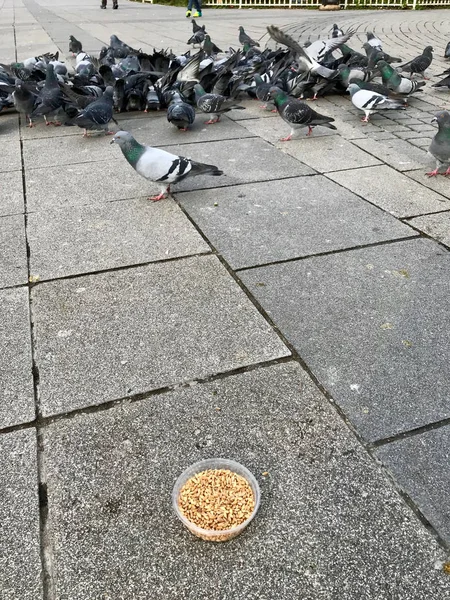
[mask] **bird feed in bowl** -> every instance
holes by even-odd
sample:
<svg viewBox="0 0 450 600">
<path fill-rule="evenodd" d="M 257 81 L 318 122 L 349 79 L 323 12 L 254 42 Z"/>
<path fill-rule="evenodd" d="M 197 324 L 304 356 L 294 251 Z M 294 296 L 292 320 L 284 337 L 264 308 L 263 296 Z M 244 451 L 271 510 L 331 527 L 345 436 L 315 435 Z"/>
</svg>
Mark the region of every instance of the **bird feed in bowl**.
<svg viewBox="0 0 450 600">
<path fill-rule="evenodd" d="M 208 541 L 226 541 L 238 535 L 248 524 L 256 513 L 259 503 L 259 489 L 252 475 L 248 472 L 251 478 L 243 476 L 247 470 L 239 465 L 240 469 L 245 469 L 242 475 L 224 465 L 223 468 L 208 468 L 191 472 L 177 488 L 174 499 L 175 509 L 179 517 L 193 534 Z"/>
</svg>

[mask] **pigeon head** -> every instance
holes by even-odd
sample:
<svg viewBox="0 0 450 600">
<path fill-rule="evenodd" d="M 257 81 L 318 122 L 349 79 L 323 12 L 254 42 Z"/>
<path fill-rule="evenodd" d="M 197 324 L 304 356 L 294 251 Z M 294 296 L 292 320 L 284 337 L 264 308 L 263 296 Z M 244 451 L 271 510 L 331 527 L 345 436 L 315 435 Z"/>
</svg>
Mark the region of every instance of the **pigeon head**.
<svg viewBox="0 0 450 600">
<path fill-rule="evenodd" d="M 447 128 L 450 127 L 450 113 L 447 111 L 439 111 L 430 122 L 432 123 L 436 122 L 438 124 L 439 128 L 443 127 Z"/>
<path fill-rule="evenodd" d="M 111 86 L 107 86 L 105 89 L 104 93 L 103 95 L 108 98 L 113 98 L 114 88 Z"/>
<path fill-rule="evenodd" d="M 348 85 L 347 90 L 352 96 L 357 92 L 361 89 L 360 88 L 357 84 L 353 83 L 350 83 L 350 85 Z"/>
<path fill-rule="evenodd" d="M 433 47 L 431 46 L 427 46 L 424 50 L 423 54 L 426 54 L 430 55 L 433 51 Z"/>
<path fill-rule="evenodd" d="M 133 137 L 129 132 L 125 131 L 118 131 L 114 136 L 111 141 L 110 144 L 116 143 L 117 144 L 122 148 L 123 147 L 131 144 L 135 141 Z"/>
<path fill-rule="evenodd" d="M 239 26 L 239 31 L 241 32 L 245 31 L 244 30 L 243 26 Z"/>
</svg>

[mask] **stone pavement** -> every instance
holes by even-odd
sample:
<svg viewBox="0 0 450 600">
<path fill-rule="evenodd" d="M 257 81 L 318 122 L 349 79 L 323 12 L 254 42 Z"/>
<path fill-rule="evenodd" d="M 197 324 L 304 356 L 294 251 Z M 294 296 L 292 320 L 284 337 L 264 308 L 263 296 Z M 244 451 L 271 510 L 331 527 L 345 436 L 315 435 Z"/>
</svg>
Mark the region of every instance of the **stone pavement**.
<svg viewBox="0 0 450 600">
<path fill-rule="evenodd" d="M 0 465 L 0 599 L 5 600 L 204 600 L 442 600 L 450 598 L 449 554 L 450 536 L 450 395 L 449 356 L 450 182 L 443 177 L 428 179 L 424 174 L 434 163 L 425 153 L 435 129 L 429 122 L 437 109 L 448 107 L 448 92 L 437 92 L 428 84 L 407 111 L 377 116 L 365 127 L 347 97 L 332 96 L 316 103 L 319 110 L 336 118 L 337 132 L 319 130 L 284 145 L 277 140 L 289 130 L 281 120 L 251 101 L 214 127 L 204 127 L 200 116 L 191 134 L 181 134 L 169 126 L 164 115 L 120 114 L 121 127 L 131 130 L 140 140 L 218 165 L 226 174 L 220 178 L 199 177 L 177 185 L 174 199 L 149 204 L 150 185 L 134 173 L 106 137 L 83 139 L 73 128 L 25 128 L 13 111 L 0 113 L 2 152 L 0 198 Z M 100 11 L 97 2 L 57 0 L 4 0 L 0 10 L 0 61 L 5 62 L 59 49 L 68 62 L 68 35 L 75 35 L 89 52 L 97 52 L 113 33 L 145 51 L 168 46 L 183 52 L 191 29 L 182 9 L 122 2 L 118 11 Z M 358 49 L 368 28 L 378 32 L 388 52 L 409 60 L 431 42 L 435 49 L 431 81 L 449 65 L 441 58 L 450 32 L 448 11 L 356 12 L 204 10 L 204 22 L 219 47 L 236 46 L 238 25 L 243 23 L 252 36 L 263 37 L 266 23 L 292 24 L 304 41 L 328 34 L 333 22 L 358 30 L 351 45 Z M 212 545 L 192 537 L 173 516 L 169 497 L 175 479 L 191 462 L 216 455 L 241 461 L 257 475 L 262 491 L 261 511 L 246 533 L 226 544 Z"/>
</svg>

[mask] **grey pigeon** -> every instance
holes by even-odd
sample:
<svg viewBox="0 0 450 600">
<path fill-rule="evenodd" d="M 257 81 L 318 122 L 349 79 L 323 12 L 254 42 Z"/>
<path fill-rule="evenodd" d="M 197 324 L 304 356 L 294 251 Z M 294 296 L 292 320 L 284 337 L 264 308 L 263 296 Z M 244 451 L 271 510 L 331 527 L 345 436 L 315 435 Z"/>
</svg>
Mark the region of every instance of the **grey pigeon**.
<svg viewBox="0 0 450 600">
<path fill-rule="evenodd" d="M 446 46 L 444 54 L 444 58 L 448 59 L 449 57 L 450 59 L 450 42 L 448 42 Z"/>
<path fill-rule="evenodd" d="M 332 33 L 332 38 L 336 38 L 344 35 L 343 31 L 339 28 L 337 24 L 333 24 Z"/>
<path fill-rule="evenodd" d="M 198 31 L 203 31 L 205 34 L 206 30 L 206 29 L 205 25 L 199 26 L 196 22 L 194 18 L 191 19 L 193 33 L 195 34 Z"/>
<path fill-rule="evenodd" d="M 375 48 L 381 51 L 382 49 L 382 43 L 372 32 L 368 32 L 366 33 L 367 39 L 367 43 L 374 48 Z"/>
<path fill-rule="evenodd" d="M 221 95 L 215 94 L 207 94 L 200 84 L 195 84 L 194 89 L 197 107 L 203 112 L 211 115 L 213 117 L 205 124 L 210 124 L 217 123 L 220 119 L 220 115 L 233 109 L 242 110 L 246 108 L 232 103 L 232 101 Z"/>
<path fill-rule="evenodd" d="M 113 120 L 113 88 L 109 85 L 105 90 L 102 97 L 92 102 L 82 111 L 78 115 L 72 122 L 78 126 L 84 129 L 83 137 L 88 137 L 88 130 L 104 130 L 106 134 L 113 134 L 108 129 L 108 125 L 111 120 Z"/>
<path fill-rule="evenodd" d="M 110 35 L 110 47 L 113 49 L 115 58 L 124 58 L 134 51 L 132 48 L 123 42 L 115 35 Z"/>
<path fill-rule="evenodd" d="M 203 41 L 204 43 L 205 37 L 205 32 L 200 28 L 199 30 L 194 33 L 193 34 L 187 42 L 188 45 L 193 45 L 193 46 L 202 44 Z"/>
<path fill-rule="evenodd" d="M 163 150 L 143 145 L 136 141 L 130 133 L 125 131 L 118 131 L 110 142 L 119 145 L 124 156 L 136 172 L 146 179 L 160 185 L 160 194 L 148 198 L 154 202 L 165 198 L 166 194 L 170 194 L 170 185 L 177 183 L 187 177 L 205 174 L 219 176 L 224 173 L 215 166 L 196 162 L 188 158 L 175 155 Z"/>
<path fill-rule="evenodd" d="M 408 72 L 412 75 L 416 74 L 422 75 L 425 79 L 429 79 L 423 74 L 426 70 L 431 64 L 433 57 L 433 50 L 432 46 L 427 46 L 421 55 L 399 67 L 399 70 L 402 71 Z"/>
<path fill-rule="evenodd" d="M 76 55 L 82 52 L 82 46 L 81 42 L 77 40 L 74 36 L 70 35 L 69 38 L 69 51 L 74 55 Z"/>
<path fill-rule="evenodd" d="M 383 95 L 369 90 L 361 89 L 355 84 L 351 82 L 347 89 L 351 95 L 352 102 L 355 107 L 363 111 L 366 115 L 361 119 L 364 123 L 369 121 L 369 116 L 379 110 L 405 110 L 404 102 L 400 101 L 394 100 Z"/>
<path fill-rule="evenodd" d="M 428 151 L 436 160 L 436 169 L 428 173 L 426 174 L 431 177 L 439 174 L 439 168 L 443 165 L 447 165 L 447 171 L 442 175 L 450 175 L 450 113 L 447 111 L 441 111 L 435 115 L 431 122 L 436 122 L 438 125 L 438 131 L 432 140 Z"/>
<path fill-rule="evenodd" d="M 334 119 L 324 115 L 319 114 L 304 102 L 288 96 L 284 91 L 276 87 L 272 87 L 270 93 L 279 114 L 283 120 L 291 125 L 291 131 L 289 135 L 279 141 L 290 141 L 296 129 L 308 127 L 308 136 L 312 135 L 313 127 L 320 125 L 336 131 L 336 127 L 332 123 Z"/>
<path fill-rule="evenodd" d="M 204 51 L 207 56 L 211 56 L 218 53 L 222 52 L 222 50 L 215 45 L 212 41 L 209 35 L 205 35 L 205 38 L 202 46 Z"/>
<path fill-rule="evenodd" d="M 30 117 L 32 118 L 39 115 L 43 115 L 47 125 L 52 124 L 57 125 L 61 125 L 61 122 L 56 119 L 53 121 L 47 121 L 47 115 L 56 114 L 62 107 L 64 99 L 63 100 L 63 95 L 54 72 L 54 68 L 52 64 L 48 64 L 46 70 L 46 77 L 44 85 L 38 95 L 37 103 Z"/>
<path fill-rule="evenodd" d="M 34 126 L 30 115 L 32 114 L 35 103 L 36 102 L 37 94 L 30 91 L 22 81 L 16 78 L 15 83 L 15 88 L 12 94 L 14 105 L 17 111 L 22 114 L 28 119 L 30 128 Z"/>
<path fill-rule="evenodd" d="M 381 74 L 383 83 L 385 85 L 391 90 L 397 94 L 401 94 L 406 96 L 412 94 L 417 91 L 421 91 L 421 88 L 427 84 L 423 82 L 414 81 L 401 75 L 390 65 L 385 60 L 380 60 L 377 66 Z"/>
<path fill-rule="evenodd" d="M 172 124 L 176 126 L 180 131 L 188 131 L 188 126 L 193 124 L 195 119 L 195 109 L 190 105 L 183 101 L 180 95 L 176 91 L 173 95 L 167 110 L 167 120 Z"/>
<path fill-rule="evenodd" d="M 242 46 L 248 46 L 252 47 L 257 46 L 255 47 L 260 47 L 260 44 L 256 41 L 255 41 L 249 36 L 246 33 L 243 26 L 239 26 L 239 41 Z"/>
</svg>

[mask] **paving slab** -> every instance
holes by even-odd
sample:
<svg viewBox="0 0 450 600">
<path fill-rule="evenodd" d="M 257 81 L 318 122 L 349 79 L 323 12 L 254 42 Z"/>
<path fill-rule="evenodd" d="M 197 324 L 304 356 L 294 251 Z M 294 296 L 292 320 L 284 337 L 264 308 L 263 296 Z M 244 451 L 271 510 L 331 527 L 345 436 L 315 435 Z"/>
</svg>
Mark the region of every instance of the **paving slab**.
<svg viewBox="0 0 450 600">
<path fill-rule="evenodd" d="M 12 215 L 0 217 L 0 288 L 17 285 L 26 284 L 28 280 L 27 255 L 26 248 L 24 215 Z"/>
<path fill-rule="evenodd" d="M 166 147 L 166 150 L 175 154 L 187 156 L 197 161 L 215 165 L 225 172 L 221 177 L 201 176 L 186 179 L 175 186 L 175 192 L 222 187 L 251 182 L 275 180 L 302 175 L 308 175 L 316 173 L 307 166 L 281 152 L 268 143 L 260 139 L 251 138 L 247 139 L 232 140 L 225 142 L 211 142 L 203 144 L 182 145 Z"/>
<path fill-rule="evenodd" d="M 412 225 L 434 239 L 447 246 L 450 247 L 450 212 L 439 213 L 415 218 L 408 221 Z"/>
<path fill-rule="evenodd" d="M 22 168 L 20 145 L 19 138 L 15 139 L 6 139 L 4 142 L 2 139 L 2 159 L 0 162 L 0 172 L 2 173 L 21 170 Z"/>
<path fill-rule="evenodd" d="M 144 199 L 118 202 L 109 202 L 99 206 L 87 206 L 53 210 L 30 214 L 28 218 L 28 238 L 31 252 L 30 264 L 32 275 L 39 275 L 41 280 L 114 268 L 200 253 L 210 252 L 209 247 L 173 200 L 154 203 Z"/>
<path fill-rule="evenodd" d="M 248 600 L 299 599 L 299 592 L 305 600 L 343 598 L 347 600 L 407 598 L 411 600 L 446 596 L 449 578 L 441 571 L 445 554 L 401 499 L 378 466 L 365 453 L 296 362 L 261 369 L 176 391 L 101 413 L 78 416 L 52 424 L 44 433 L 50 520 L 54 536 L 57 597 L 66 600 L 88 600 L 95 598 L 147 598 L 150 589 L 152 600 L 181 599 L 202 600 L 236 598 Z M 262 494 L 261 507 L 255 520 L 241 536 L 223 544 L 209 544 L 192 536 L 175 517 L 171 508 L 171 490 L 178 475 L 194 461 L 215 456 L 230 457 L 246 465 L 258 478 Z"/>
<path fill-rule="evenodd" d="M 420 168 L 425 168 L 434 160 L 425 151 L 413 146 L 406 141 L 401 139 L 379 141 L 358 139 L 353 141 L 354 144 L 373 155 L 379 157 L 383 162 L 399 171 L 409 171 Z"/>
<path fill-rule="evenodd" d="M 401 242 L 239 272 L 240 277 L 332 396 L 363 437 L 370 442 L 450 417 L 448 398 L 450 391 L 447 365 L 450 346 L 447 333 L 449 325 L 447 273 L 450 265 L 450 255 L 433 241 L 422 239 Z"/>
<path fill-rule="evenodd" d="M 418 182 L 410 178 L 410 173 L 406 176 L 386 165 L 377 166 L 327 174 L 329 178 L 390 213 L 401 218 L 425 213 L 441 211 L 450 208 L 450 203 L 447 198 L 421 185 L 422 181 Z"/>
<path fill-rule="evenodd" d="M 380 161 L 369 154 L 361 150 L 348 141 L 337 135 L 330 136 L 314 137 L 293 140 L 290 142 L 277 142 L 277 147 L 286 153 L 298 159 L 321 173 L 358 168 L 368 166 L 381 164 Z"/>
<path fill-rule="evenodd" d="M 233 110 L 226 114 L 228 118 L 234 121 L 243 121 L 251 119 L 256 119 L 268 117 L 278 117 L 278 114 L 271 111 L 270 107 L 267 109 L 260 108 L 265 104 L 258 100 L 248 99 L 243 96 L 243 97 L 237 100 L 237 104 L 245 107 L 245 110 Z"/>
<path fill-rule="evenodd" d="M 405 439 L 399 440 L 378 449 L 374 452 L 394 476 L 396 480 L 413 501 L 420 509 L 422 513 L 436 529 L 448 544 L 450 544 L 450 512 L 448 504 L 445 500 L 450 495 L 450 473 L 448 467 L 450 460 L 450 425 Z"/>
<path fill-rule="evenodd" d="M 27 206 L 30 213 L 59 207 L 93 205 L 101 205 L 105 202 L 141 197 L 146 199 L 155 190 L 152 184 L 137 174 L 122 156 L 113 156 L 107 161 L 58 166 L 50 168 L 29 169 L 26 176 L 27 196 Z"/>
<path fill-rule="evenodd" d="M 97 135 L 93 135 L 88 138 L 84 138 L 80 129 L 79 136 L 57 136 L 49 138 L 33 139 L 23 140 L 23 153 L 25 168 L 28 170 L 45 167 L 52 167 L 62 165 L 70 165 L 80 163 L 91 163 L 100 161 L 104 162 L 114 160 L 114 154 L 113 147 L 110 145 L 111 137 L 103 134 Z"/>
<path fill-rule="evenodd" d="M 286 137 L 290 132 L 291 130 L 290 126 L 279 117 L 276 119 L 267 120 L 265 119 L 249 120 L 242 123 L 245 128 L 254 135 L 258 136 L 272 143 L 276 144 L 282 137 Z M 337 132 L 328 128 L 322 127 L 315 127 L 311 138 L 314 138 L 337 135 Z M 308 128 L 306 127 L 296 131 L 290 143 L 297 143 L 297 141 L 306 139 Z"/>
<path fill-rule="evenodd" d="M 34 428 L 0 435 L 0 468 L 2 475 L 2 484 L 0 488 L 0 546 L 2 550 L 0 554 L 0 597 L 5 599 L 42 600 L 39 522 L 39 513 L 36 466 L 36 434 Z"/>
<path fill-rule="evenodd" d="M 8 173 L 2 173 L 1 177 L 0 200 L 0 216 L 3 216 L 13 214 L 19 214 L 24 212 L 23 185 L 21 171 L 12 171 Z"/>
<path fill-rule="evenodd" d="M 444 176 L 428 177 L 426 174 L 427 171 L 432 170 L 427 168 L 421 168 L 423 169 L 408 172 L 408 177 L 420 183 L 424 186 L 432 190 L 437 192 L 446 198 L 450 200 L 450 187 L 448 183 L 448 179 Z M 435 169 L 435 162 L 433 159 L 433 166 L 430 168 Z"/>
<path fill-rule="evenodd" d="M 411 235 L 415 232 L 326 178 L 320 175 L 311 177 L 302 177 L 279 181 L 251 184 L 216 190 L 212 196 L 210 191 L 200 191 L 178 194 L 178 198 L 191 217 L 215 247 L 224 257 L 233 269 L 298 257 Z"/>
<path fill-rule="evenodd" d="M 35 416 L 32 370 L 30 324 L 28 302 L 28 291 L 25 287 L 20 289 L 0 290 L 0 353 L 2 364 L 0 383 L 0 428 L 6 427 L 33 420 Z"/>
<path fill-rule="evenodd" d="M 41 284 L 33 290 L 36 343 L 36 358 L 40 372 L 40 396 L 43 413 L 47 415 L 100 403 L 272 359 L 289 354 L 288 350 L 215 257 L 206 256 L 149 265 L 145 267 Z"/>
<path fill-rule="evenodd" d="M 19 140 L 19 121 L 18 114 L 12 109 L 10 110 L 5 110 L 0 113 L 0 133 L 2 140 L 2 144 L 6 141 L 15 141 Z M 2 161 L 3 163 L 3 156 Z"/>
</svg>

